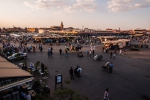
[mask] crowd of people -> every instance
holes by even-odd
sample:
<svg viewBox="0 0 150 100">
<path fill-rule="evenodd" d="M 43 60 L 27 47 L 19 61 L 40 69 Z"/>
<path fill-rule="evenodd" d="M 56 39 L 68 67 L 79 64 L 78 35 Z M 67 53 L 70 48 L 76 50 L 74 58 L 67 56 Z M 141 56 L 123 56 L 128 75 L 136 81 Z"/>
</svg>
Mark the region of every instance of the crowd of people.
<svg viewBox="0 0 150 100">
<path fill-rule="evenodd" d="M 6 57 L 16 52 L 28 52 L 30 49 L 30 53 L 33 49 L 33 52 L 35 52 L 35 48 L 36 50 L 37 46 L 32 46 L 32 45 L 28 47 L 26 47 L 28 46 L 24 44 L 20 44 L 17 48 L 14 44 L 11 44 L 11 42 L 4 42 L 3 45 L 3 47 L 0 52 L 1 52 L 1 55 L 3 55 L 3 52 Z M 69 71 L 71 81 L 72 80 L 74 80 L 76 76 L 77 77 L 81 77 L 82 68 L 81 67 L 77 65 L 78 66 L 72 67 L 71 67 Z M 91 43 L 89 50 L 87 50 L 87 56 L 91 56 L 89 57 L 93 56 L 94 58 L 95 54 L 95 47 L 94 43 L 98 42 L 97 43 L 99 42 L 95 41 L 94 42 L 93 44 L 92 40 L 87 41 L 85 39 L 86 46 L 89 43 L 90 45 Z M 53 46 L 49 47 L 47 53 L 48 57 L 52 57 L 53 53 L 53 47 L 51 47 Z M 113 53 L 111 50 L 110 55 L 111 60 L 112 58 L 115 59 L 116 53 L 115 49 Z M 107 88 L 104 95 L 104 99 L 107 100 L 108 96 L 108 90 Z M 40 42 L 39 44 L 39 49 L 42 53 L 43 47 L 43 46 Z M 41 63 L 41 71 L 43 74 L 44 70 L 44 66 L 45 68 L 44 64 Z M 35 68 L 33 63 L 32 63 L 29 65 L 30 69 L 34 69 Z M 112 64 L 114 63 L 110 63 L 109 67 L 111 70 L 112 71 L 114 65 Z M 64 54 L 63 53 L 63 51 L 61 47 L 58 52 L 59 52 L 60 55 Z M 68 51 L 69 50 L 65 49 L 65 56 L 68 57 Z M 29 94 L 26 93 L 22 93 L 22 96 L 24 96 L 24 94 L 27 95 Z M 108 51 L 109 50 L 105 49 L 106 51 L 103 52 L 109 53 L 108 52 Z M 71 45 L 69 41 L 68 45 Z M 80 43 L 80 42 L 82 43 L 81 41 L 77 41 Z M 31 99 L 26 99 L 29 100 Z M 79 50 L 81 50 L 80 48 Z M 90 43 L 89 42 L 90 41 Z"/>
<path fill-rule="evenodd" d="M 144 36 L 132 37 L 133 42 L 134 41 L 136 41 L 144 43 L 149 43 L 150 41 L 150 36 L 146 35 L 142 35 Z"/>
</svg>

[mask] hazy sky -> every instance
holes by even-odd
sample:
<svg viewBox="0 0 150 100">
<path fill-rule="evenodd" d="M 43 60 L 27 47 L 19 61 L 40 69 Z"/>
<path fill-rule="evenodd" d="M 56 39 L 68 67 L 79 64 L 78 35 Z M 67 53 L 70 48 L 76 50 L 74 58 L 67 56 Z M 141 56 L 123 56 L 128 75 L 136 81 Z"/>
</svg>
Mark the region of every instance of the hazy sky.
<svg viewBox="0 0 150 100">
<path fill-rule="evenodd" d="M 1 28 L 6 27 L 13 27 L 13 25 L 17 27 L 49 27 L 55 25 L 60 25 L 61 20 L 64 24 L 64 27 L 68 27 L 81 28 L 83 27 L 95 29 L 104 29 L 108 28 L 117 29 L 129 29 L 133 29 L 137 28 L 148 29 L 150 28 L 150 0 L 0 0 L 0 26 Z"/>
</svg>

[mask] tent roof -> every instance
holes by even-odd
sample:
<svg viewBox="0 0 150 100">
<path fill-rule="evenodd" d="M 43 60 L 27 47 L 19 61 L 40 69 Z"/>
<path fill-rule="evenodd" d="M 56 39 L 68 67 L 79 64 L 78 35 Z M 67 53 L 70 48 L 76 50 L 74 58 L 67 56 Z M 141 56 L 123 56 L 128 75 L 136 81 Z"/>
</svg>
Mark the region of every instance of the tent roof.
<svg viewBox="0 0 150 100">
<path fill-rule="evenodd" d="M 7 61 L 8 62 L 4 61 L 6 62 L 0 62 L 0 69 L 20 69 L 18 66 Z"/>
<path fill-rule="evenodd" d="M 16 77 L 24 77 L 29 76 L 34 77 L 32 75 L 24 70 L 23 70 L 14 64 L 9 62 L 1 57 L 0 58 L 0 78 Z"/>
<path fill-rule="evenodd" d="M 20 77 L 31 76 L 31 77 L 33 76 L 29 73 L 21 69 L 0 69 L 0 78 L 4 78 L 13 77 Z"/>
<path fill-rule="evenodd" d="M 119 39 L 117 40 L 107 41 L 101 42 L 104 43 L 114 43 L 125 42 L 129 42 L 131 40 L 127 39 Z"/>
<path fill-rule="evenodd" d="M 0 62 L 7 61 L 5 58 L 1 57 L 0 58 Z"/>
</svg>

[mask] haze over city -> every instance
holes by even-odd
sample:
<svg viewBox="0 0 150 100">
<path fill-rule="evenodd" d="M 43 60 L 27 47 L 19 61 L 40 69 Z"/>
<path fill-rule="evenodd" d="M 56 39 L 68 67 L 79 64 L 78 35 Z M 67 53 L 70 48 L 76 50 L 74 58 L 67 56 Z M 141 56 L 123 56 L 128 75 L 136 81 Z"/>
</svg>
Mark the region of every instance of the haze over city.
<svg viewBox="0 0 150 100">
<path fill-rule="evenodd" d="M 119 29 L 119 27 L 124 30 L 129 29 L 133 29 L 137 28 L 148 29 L 150 28 L 150 0 L 0 0 L 0 10 L 1 14 L 0 21 L 0 26 L 1 28 L 6 27 L 6 28 L 15 26 L 18 27 L 49 27 L 55 25 L 60 25 L 61 20 L 64 24 L 64 27 L 84 28 L 101 29 L 111 28 L 114 29 Z"/>
</svg>

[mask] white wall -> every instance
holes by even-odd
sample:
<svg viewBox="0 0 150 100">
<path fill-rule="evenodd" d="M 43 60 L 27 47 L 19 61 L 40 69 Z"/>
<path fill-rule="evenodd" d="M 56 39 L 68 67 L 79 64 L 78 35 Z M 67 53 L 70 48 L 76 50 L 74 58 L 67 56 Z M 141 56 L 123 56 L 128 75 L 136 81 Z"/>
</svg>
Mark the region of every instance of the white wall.
<svg viewBox="0 0 150 100">
<path fill-rule="evenodd" d="M 40 34 L 46 33 L 46 30 L 44 29 L 39 29 L 38 32 Z"/>
</svg>

